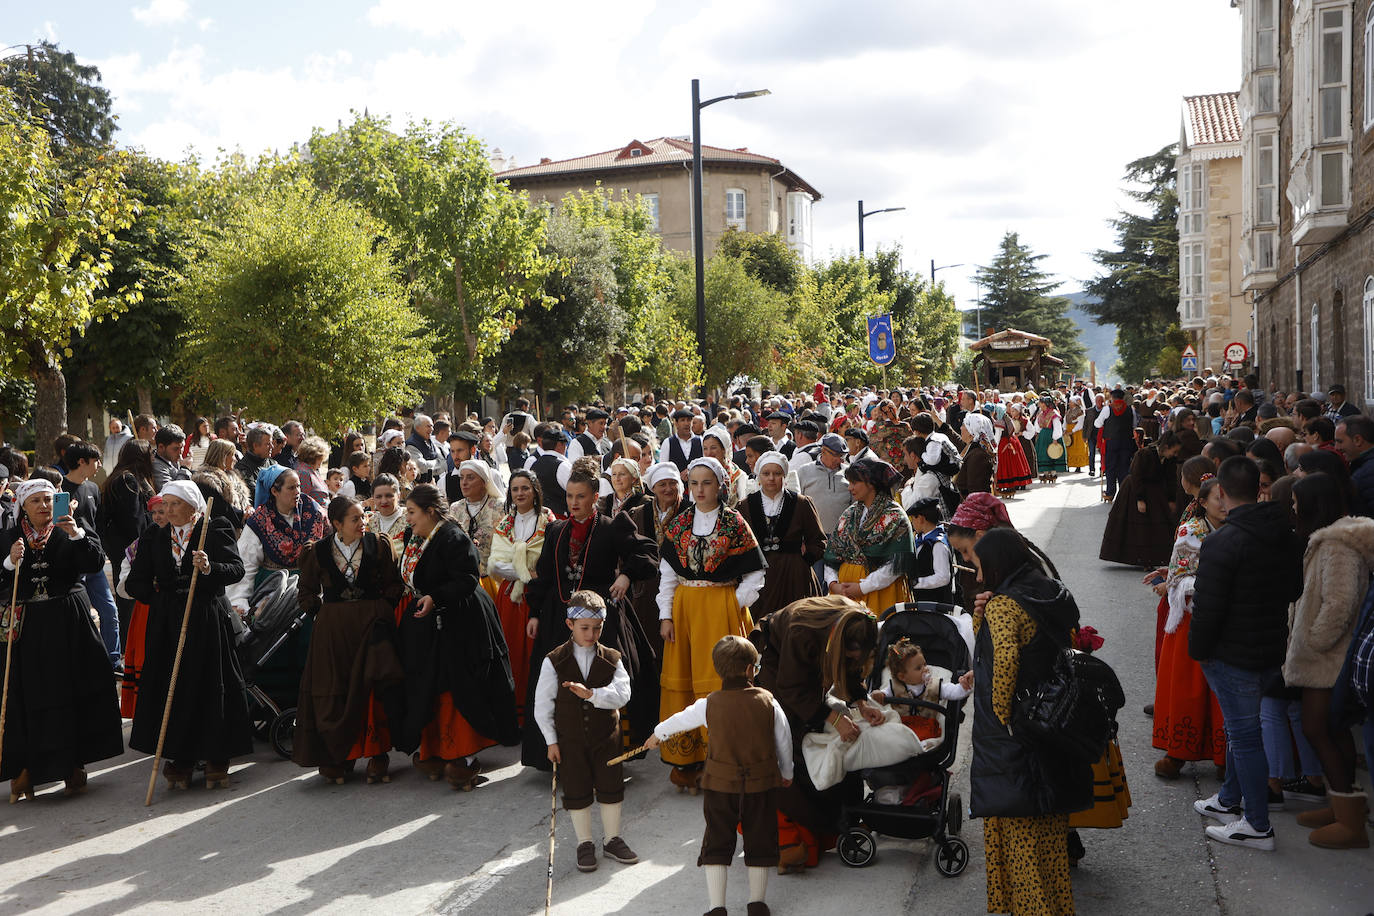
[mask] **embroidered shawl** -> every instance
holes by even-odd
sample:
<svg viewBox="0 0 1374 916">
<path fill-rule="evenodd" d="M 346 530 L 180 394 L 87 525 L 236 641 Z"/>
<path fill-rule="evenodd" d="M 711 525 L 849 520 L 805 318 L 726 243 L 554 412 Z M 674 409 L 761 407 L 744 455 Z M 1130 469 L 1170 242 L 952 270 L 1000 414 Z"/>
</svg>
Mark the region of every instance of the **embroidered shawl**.
<svg viewBox="0 0 1374 916">
<path fill-rule="evenodd" d="M 708 535 L 693 535 L 696 506 L 689 506 L 668 522 L 664 529 L 660 555 L 680 577 L 685 579 L 724 582 L 735 580 L 750 572 L 766 568 L 763 554 L 751 529 L 737 510 L 720 504 L 715 529 Z"/>
<path fill-rule="evenodd" d="M 299 498 L 296 505 L 295 520 L 290 522 L 276 510 L 274 502 L 270 500 L 257 508 L 246 518 L 245 523 L 259 538 L 263 546 L 266 559 L 274 568 L 299 569 L 300 553 L 306 544 L 319 541 L 331 530 L 324 515 L 310 498 Z"/>
<path fill-rule="evenodd" d="M 539 557 L 543 550 L 546 528 L 555 518 L 549 507 L 542 507 L 537 519 L 534 531 L 527 540 L 517 540 L 515 536 L 516 512 L 508 512 L 494 528 L 488 567 L 499 563 L 511 565 L 515 570 L 518 578 L 512 583 L 510 599 L 517 603 L 522 600 L 526 584 L 533 579 Z"/>
<path fill-rule="evenodd" d="M 828 566 L 837 569 L 845 563 L 857 564 L 870 571 L 879 568 L 889 562 L 910 556 L 913 551 L 913 535 L 909 520 L 901 508 L 889 495 L 881 491 L 876 494 L 872 505 L 865 516 L 865 505 L 860 502 L 852 503 L 841 515 L 834 535 L 829 539 L 825 561 Z"/>
</svg>

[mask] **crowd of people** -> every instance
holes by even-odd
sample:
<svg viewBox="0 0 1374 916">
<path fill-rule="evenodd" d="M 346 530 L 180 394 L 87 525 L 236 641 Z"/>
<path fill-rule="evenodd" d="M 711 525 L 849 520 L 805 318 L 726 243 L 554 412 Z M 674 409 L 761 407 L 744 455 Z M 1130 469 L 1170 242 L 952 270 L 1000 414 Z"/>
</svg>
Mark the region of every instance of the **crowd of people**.
<svg viewBox="0 0 1374 916">
<path fill-rule="evenodd" d="M 1338 688 L 1374 563 L 1374 475 L 1374 422 L 1331 400 L 1290 399 L 1198 378 L 1188 385 L 1102 390 L 1080 381 L 1030 393 L 953 388 L 815 390 L 694 402 L 643 397 L 621 407 L 574 406 L 542 419 L 520 398 L 502 418 L 404 412 L 366 434 L 350 431 L 329 443 L 300 424 L 197 418 L 190 432 L 147 416 L 113 422 L 103 448 L 64 435 L 43 458 L 3 449 L 3 588 L 17 587 L 0 769 L 16 801 L 47 781 L 83 791 L 86 765 L 123 752 L 120 717 L 132 718 L 131 749 L 163 753 L 167 785 L 186 788 L 202 763 L 207 787 L 228 785 L 232 759 L 252 752 L 254 723 L 236 650 L 287 576 L 305 620 L 282 660 L 297 712 L 291 759 L 337 784 L 363 766 L 367 783 L 389 783 L 394 750 L 426 778 L 468 791 L 482 783 L 482 750 L 519 744 L 524 766 L 558 769 L 583 871 L 598 867 L 590 810 L 600 805 L 603 857 L 629 865 L 639 860 L 621 835 L 622 771 L 597 762 L 647 743 L 681 792 L 705 792 L 707 892 L 718 916 L 737 823 L 743 825 L 752 914 L 765 913 L 766 871 L 815 867 L 837 838 L 837 812 L 865 794 L 866 770 L 819 788 L 802 753 L 808 734 L 855 742 L 884 724 L 886 706 L 910 655 L 877 658 L 881 619 L 894 608 L 924 601 L 953 616 L 973 651 L 971 668 L 932 688 L 935 700 L 975 698 L 972 814 L 985 819 L 989 912 L 1072 913 L 1069 867 L 1085 854 L 1078 828 L 1120 826 L 1130 804 L 1119 748 L 1066 765 L 1009 732 L 1018 687 L 1046 677 L 1060 648 L 1096 645 L 1051 560 L 1013 528 L 1002 498 L 1071 471 L 1102 472 L 1113 503 L 1102 558 L 1147 567 L 1160 599 L 1155 744 L 1166 752 L 1155 772 L 1174 779 L 1188 760 L 1213 760 L 1227 770 L 1222 791 L 1198 810 L 1224 823 L 1218 840 L 1273 847 L 1266 813 L 1276 794 L 1330 799 L 1310 817 L 1321 845 L 1365 844 L 1363 796 L 1355 790 L 1346 693 Z M 1267 729 L 1294 726 L 1303 773 Z M 1255 563 L 1285 582 L 1256 584 Z M 927 739 L 932 723 L 901 721 Z"/>
</svg>

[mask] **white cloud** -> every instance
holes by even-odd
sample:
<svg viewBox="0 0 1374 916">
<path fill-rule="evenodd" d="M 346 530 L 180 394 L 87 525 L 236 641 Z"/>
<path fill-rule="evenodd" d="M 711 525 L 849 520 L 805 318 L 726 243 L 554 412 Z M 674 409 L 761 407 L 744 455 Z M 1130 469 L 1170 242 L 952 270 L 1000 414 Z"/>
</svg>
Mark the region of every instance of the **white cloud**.
<svg viewBox="0 0 1374 916">
<path fill-rule="evenodd" d="M 210 30 L 215 23 L 215 19 L 208 17 L 197 20 L 197 28 L 202 32 L 206 32 Z"/>
<path fill-rule="evenodd" d="M 189 5 L 187 0 L 150 0 L 145 7 L 133 7 L 131 11 L 134 19 L 145 25 L 155 25 L 168 24 L 185 20 L 189 11 Z"/>
<path fill-rule="evenodd" d="M 46 39 L 50 42 L 56 43 L 58 38 L 56 26 L 51 20 L 43 22 L 42 30 Z"/>
</svg>

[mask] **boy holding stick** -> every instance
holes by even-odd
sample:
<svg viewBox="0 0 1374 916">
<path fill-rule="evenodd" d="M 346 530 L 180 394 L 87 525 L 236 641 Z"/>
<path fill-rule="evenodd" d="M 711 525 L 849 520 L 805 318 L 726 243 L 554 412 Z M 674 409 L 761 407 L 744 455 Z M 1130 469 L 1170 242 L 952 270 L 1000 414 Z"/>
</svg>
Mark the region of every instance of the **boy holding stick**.
<svg viewBox="0 0 1374 916">
<path fill-rule="evenodd" d="M 779 858 L 775 788 L 790 786 L 793 773 L 792 737 L 785 714 L 770 692 L 752 684 L 759 667 L 759 653 L 747 639 L 728 634 L 713 647 L 712 660 L 723 687 L 659 724 L 646 745 L 651 749 L 673 734 L 705 726 L 709 735 L 708 753 L 701 779 L 705 832 L 697 865 L 704 866 L 711 909 L 705 916 L 725 916 L 726 872 L 734 856 L 736 825 L 741 825 L 750 890 L 747 916 L 770 916 L 765 898 L 769 869 L 777 866 Z"/>
</svg>

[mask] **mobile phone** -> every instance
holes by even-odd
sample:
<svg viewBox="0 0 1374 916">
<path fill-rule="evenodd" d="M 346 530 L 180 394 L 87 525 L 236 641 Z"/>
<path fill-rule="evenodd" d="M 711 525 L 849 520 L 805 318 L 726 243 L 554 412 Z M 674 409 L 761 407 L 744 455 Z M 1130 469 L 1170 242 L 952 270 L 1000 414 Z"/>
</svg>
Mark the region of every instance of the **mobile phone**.
<svg viewBox="0 0 1374 916">
<path fill-rule="evenodd" d="M 71 494 L 65 491 L 55 492 L 53 498 L 53 520 L 56 521 L 70 514 L 71 502 Z"/>
<path fill-rule="evenodd" d="M 1151 586 L 1161 584 L 1167 579 L 1163 574 L 1154 576 L 1148 581 Z"/>
</svg>

